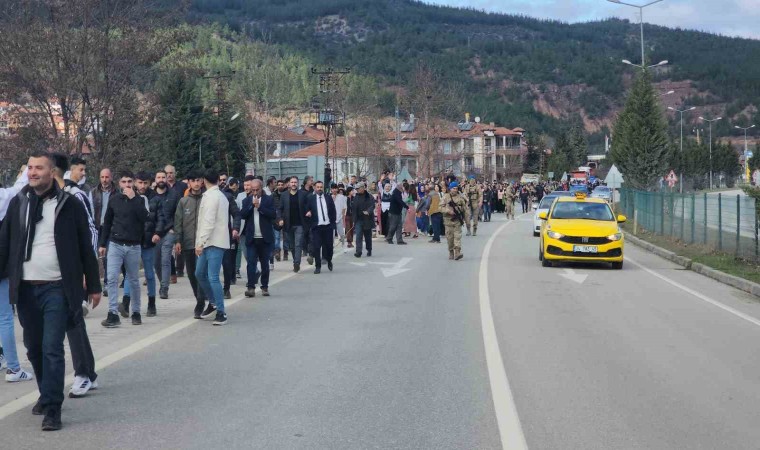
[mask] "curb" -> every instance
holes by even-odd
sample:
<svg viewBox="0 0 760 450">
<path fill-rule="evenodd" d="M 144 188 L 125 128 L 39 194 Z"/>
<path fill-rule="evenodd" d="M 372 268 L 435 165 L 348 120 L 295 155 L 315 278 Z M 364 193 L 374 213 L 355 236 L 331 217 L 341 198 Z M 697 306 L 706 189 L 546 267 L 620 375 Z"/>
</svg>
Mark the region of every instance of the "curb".
<svg viewBox="0 0 760 450">
<path fill-rule="evenodd" d="M 690 259 L 679 255 L 675 253 L 652 244 L 634 236 L 627 232 L 625 234 L 626 240 L 654 254 L 694 272 L 753 295 L 760 297 L 760 284 L 717 270 L 700 263 L 694 262 Z"/>
</svg>

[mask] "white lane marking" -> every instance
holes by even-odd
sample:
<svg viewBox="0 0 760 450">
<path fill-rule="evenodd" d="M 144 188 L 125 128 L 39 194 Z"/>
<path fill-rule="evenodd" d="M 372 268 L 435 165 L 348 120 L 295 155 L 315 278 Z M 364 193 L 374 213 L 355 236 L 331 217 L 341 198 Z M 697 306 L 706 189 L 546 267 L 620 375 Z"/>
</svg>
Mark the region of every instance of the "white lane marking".
<svg viewBox="0 0 760 450">
<path fill-rule="evenodd" d="M 194 324 L 203 323 L 210 325 L 208 321 L 189 318 L 174 324 L 158 332 L 144 338 L 127 347 L 106 356 L 96 361 L 95 365 L 99 371 L 136 353 Z M 8 403 L 0 407 L 0 421 L 22 409 L 29 407 L 35 403 L 39 397 L 39 392 L 36 390 Z M 269 286 L 278 284 L 297 275 L 292 272 L 280 278 L 271 282 Z M 245 298 L 243 295 L 233 300 L 225 302 L 225 307 L 232 306 Z M 67 386 L 73 384 L 74 374 L 70 372 L 64 384 Z"/>
<path fill-rule="evenodd" d="M 392 268 L 381 268 L 381 272 L 385 278 L 391 277 L 411 270 L 410 269 L 403 268 L 414 259 L 410 257 L 405 257 L 398 262 L 394 264 Z"/>
<path fill-rule="evenodd" d="M 671 279 L 652 270 L 635 261 L 628 257 L 625 257 L 625 260 L 635 265 L 641 269 L 654 276 L 686 292 L 705 302 L 717 307 L 731 314 L 747 321 L 757 326 L 760 326 L 760 320 L 724 304 Z"/>
<path fill-rule="evenodd" d="M 559 273 L 559 275 L 567 279 L 576 283 L 581 284 L 585 281 L 588 276 L 587 274 L 583 274 L 577 273 L 571 268 L 565 268 L 563 273 Z"/>
<path fill-rule="evenodd" d="M 482 254 L 479 275 L 479 294 L 482 330 L 491 391 L 502 445 L 502 449 L 516 450 L 528 448 L 504 366 L 495 329 L 491 306 L 488 283 L 488 264 L 491 247 L 497 235 L 515 221 L 511 221 L 500 226 L 492 235 L 486 244 Z"/>
</svg>

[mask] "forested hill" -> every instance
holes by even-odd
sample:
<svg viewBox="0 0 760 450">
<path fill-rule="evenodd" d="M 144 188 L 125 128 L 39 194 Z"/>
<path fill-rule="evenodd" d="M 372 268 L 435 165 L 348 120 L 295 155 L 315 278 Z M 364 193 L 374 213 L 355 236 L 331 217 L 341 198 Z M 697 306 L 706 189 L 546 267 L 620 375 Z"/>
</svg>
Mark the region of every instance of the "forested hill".
<svg viewBox="0 0 760 450">
<path fill-rule="evenodd" d="M 352 67 L 357 72 L 378 77 L 386 86 L 405 86 L 419 61 L 427 62 L 463 91 L 467 108 L 489 119 L 507 125 L 550 131 L 571 120 L 583 120 L 588 132 L 603 132 L 622 103 L 627 83 L 634 69 L 621 63 L 623 58 L 638 63 L 640 59 L 638 24 L 615 19 L 575 24 L 431 5 L 409 0 L 192 0 L 188 19 L 193 22 L 210 20 L 224 23 L 254 39 L 265 39 L 306 55 L 314 61 Z M 757 118 L 760 101 L 760 41 L 726 37 L 700 32 L 645 25 L 648 62 L 671 61 L 667 67 L 658 70 L 656 78 L 663 90 L 674 89 L 677 93 L 664 100 L 675 106 L 687 102 L 721 114 L 743 124 Z M 720 131 L 724 135 L 734 132 L 725 122 Z"/>
</svg>

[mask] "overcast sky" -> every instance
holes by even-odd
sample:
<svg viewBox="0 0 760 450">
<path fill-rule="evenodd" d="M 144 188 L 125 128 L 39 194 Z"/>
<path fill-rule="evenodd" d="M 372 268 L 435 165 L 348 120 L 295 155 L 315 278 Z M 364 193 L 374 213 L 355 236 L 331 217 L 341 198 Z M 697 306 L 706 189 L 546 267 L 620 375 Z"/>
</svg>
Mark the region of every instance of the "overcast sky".
<svg viewBox="0 0 760 450">
<path fill-rule="evenodd" d="M 732 36 L 739 36 L 760 39 L 760 0 L 664 0 L 663 2 L 644 9 L 644 22 L 673 27 L 679 27 L 712 32 Z M 627 6 L 613 4 L 605 0 L 423 0 L 429 3 L 462 7 L 466 6 L 493 12 L 528 15 L 534 17 L 557 19 L 570 22 L 598 20 L 614 16 L 638 22 L 638 9 Z M 638 4 L 646 4 L 651 0 L 628 0 L 627 3 Z"/>
</svg>

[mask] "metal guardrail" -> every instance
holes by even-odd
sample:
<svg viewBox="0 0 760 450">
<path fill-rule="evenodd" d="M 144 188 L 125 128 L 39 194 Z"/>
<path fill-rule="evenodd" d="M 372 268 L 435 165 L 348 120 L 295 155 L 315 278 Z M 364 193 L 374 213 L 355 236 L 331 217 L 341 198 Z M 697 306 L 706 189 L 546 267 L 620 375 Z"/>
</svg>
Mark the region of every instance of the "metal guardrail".
<svg viewBox="0 0 760 450">
<path fill-rule="evenodd" d="M 628 189 L 621 189 L 619 207 L 637 226 L 655 234 L 675 238 L 685 243 L 703 245 L 718 251 L 755 261 L 760 261 L 760 231 L 757 212 L 758 206 L 753 198 L 745 195 L 719 193 L 685 194 L 641 191 Z"/>
</svg>

